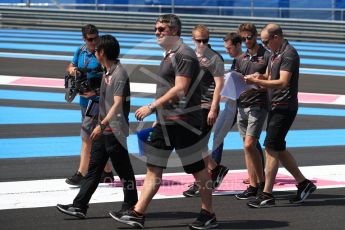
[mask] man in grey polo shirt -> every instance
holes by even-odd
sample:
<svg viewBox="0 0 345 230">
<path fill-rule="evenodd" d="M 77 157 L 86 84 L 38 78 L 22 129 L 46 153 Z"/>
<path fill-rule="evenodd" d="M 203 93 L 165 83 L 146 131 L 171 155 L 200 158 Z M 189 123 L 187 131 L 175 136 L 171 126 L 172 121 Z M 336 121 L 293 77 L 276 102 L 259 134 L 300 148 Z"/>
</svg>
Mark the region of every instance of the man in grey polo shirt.
<svg viewBox="0 0 345 230">
<path fill-rule="evenodd" d="M 220 95 L 220 91 L 222 90 L 224 82 L 224 61 L 221 55 L 217 51 L 213 50 L 209 42 L 209 31 L 207 27 L 203 25 L 196 25 L 192 32 L 192 38 L 195 45 L 195 52 L 198 58 L 201 68 L 202 77 L 200 85 L 201 85 L 201 93 L 202 123 L 201 129 L 202 133 L 201 137 L 205 147 L 204 152 L 204 159 L 207 166 L 213 182 L 213 188 L 217 188 L 229 170 L 224 166 L 215 164 L 215 166 L 211 165 L 212 160 L 208 152 L 208 144 L 212 128 L 216 120 L 219 111 Z M 199 196 L 199 189 L 195 182 L 182 194 L 187 197 L 192 197 Z"/>
<path fill-rule="evenodd" d="M 243 139 L 243 144 L 245 156 L 245 160 L 249 177 L 249 186 L 243 193 L 235 195 L 237 199 L 247 199 L 251 197 L 255 197 L 263 188 L 265 179 L 264 177 L 262 161 L 263 157 L 257 147 L 257 145 L 267 113 L 267 89 L 258 87 L 256 88 L 252 88 L 242 93 L 239 98 L 237 103 L 238 109 L 237 122 L 240 133 Z M 269 58 L 269 52 L 261 45 L 257 44 L 257 31 L 255 25 L 250 23 L 246 23 L 239 26 L 239 33 L 247 48 L 246 52 L 236 59 L 235 69 L 243 75 L 251 74 L 256 72 L 263 73 L 265 72 Z"/>
<path fill-rule="evenodd" d="M 67 205 L 58 204 L 57 209 L 63 213 L 80 218 L 85 218 L 89 202 L 98 185 L 105 165 L 110 157 L 114 168 L 120 178 L 123 185 L 124 200 L 122 208 L 119 212 L 123 212 L 134 206 L 138 199 L 137 194 L 136 183 L 127 148 L 127 138 L 129 131 L 128 118 L 130 106 L 130 91 L 129 78 L 127 73 L 118 60 L 120 49 L 118 41 L 112 35 L 105 35 L 100 37 L 99 42 L 96 46 L 95 53 L 97 58 L 104 67 L 105 65 L 107 72 L 103 77 L 100 90 L 99 111 L 98 124 L 94 129 L 90 137 L 92 141 L 91 156 L 85 181 L 81 186 L 79 193 L 74 199 L 73 204 Z"/>
<path fill-rule="evenodd" d="M 298 86 L 300 59 L 298 54 L 294 47 L 289 44 L 287 40 L 284 39 L 282 30 L 280 26 L 275 24 L 268 24 L 262 29 L 261 38 L 263 44 L 272 51 L 271 57 L 265 74 L 255 73 L 251 75 L 245 76 L 246 82 L 256 84 L 265 87 L 269 89 L 270 103 L 270 110 L 268 116 L 265 143 L 264 141 L 266 156 L 266 183 L 262 194 L 255 200 L 248 203 L 249 206 L 254 208 L 267 207 L 275 205 L 275 199 L 272 193 L 273 188 L 278 169 L 280 163 L 290 172 L 298 183 L 297 187 L 298 189 L 297 194 L 289 201 L 292 203 L 302 203 L 310 194 L 316 190 L 315 184 L 309 180 L 305 178 L 299 169 L 297 164 L 290 152 L 286 150 L 286 143 L 285 138 L 296 116 L 298 108 Z"/>
<path fill-rule="evenodd" d="M 144 228 L 145 214 L 149 204 L 161 185 L 163 169 L 166 168 L 168 159 L 171 153 L 174 149 L 179 156 L 184 168 L 185 172 L 193 174 L 200 188 L 201 204 L 201 211 L 196 221 L 188 226 L 192 229 L 205 229 L 213 228 L 218 226 L 216 218 L 212 208 L 212 193 L 211 180 L 204 163 L 201 152 L 203 146 L 199 142 L 201 133 L 200 129 L 202 118 L 200 107 L 200 88 L 199 84 L 201 79 L 199 64 L 198 60 L 193 50 L 182 42 L 181 36 L 181 23 L 178 17 L 172 14 L 158 16 L 155 26 L 155 33 L 157 42 L 165 51 L 163 60 L 162 60 L 157 78 L 157 82 L 156 100 L 152 103 L 146 106 L 140 108 L 134 113 L 137 119 L 142 120 L 147 116 L 156 111 L 157 123 L 154 127 L 149 140 L 144 146 L 144 154 L 147 158 L 147 171 L 142 191 L 139 200 L 132 210 L 125 213 L 111 213 L 112 217 L 119 222 L 139 228 Z"/>
</svg>

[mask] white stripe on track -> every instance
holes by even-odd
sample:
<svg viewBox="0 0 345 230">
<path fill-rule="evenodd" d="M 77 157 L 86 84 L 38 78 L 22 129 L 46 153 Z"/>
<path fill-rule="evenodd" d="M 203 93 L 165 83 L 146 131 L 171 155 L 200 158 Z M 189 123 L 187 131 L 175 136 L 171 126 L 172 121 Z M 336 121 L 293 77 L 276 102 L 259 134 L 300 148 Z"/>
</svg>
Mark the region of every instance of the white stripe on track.
<svg viewBox="0 0 345 230">
<path fill-rule="evenodd" d="M 31 208 L 46 207 L 54 206 L 59 203 L 64 204 L 70 204 L 80 189 L 76 188 L 72 188 L 63 181 L 66 179 L 48 179 L 46 180 L 18 181 L 8 182 L 0 182 L 0 210 L 9 209 Z M 318 181 L 325 180 L 334 182 L 327 185 L 318 184 L 318 189 L 331 188 L 341 188 L 345 187 L 345 165 L 326 165 L 324 166 L 316 166 L 300 167 L 300 169 L 307 178 Z M 100 184 L 89 203 L 119 202 L 123 201 L 122 187 L 115 187 L 109 184 Z M 181 193 L 174 196 L 169 196 L 169 197 L 157 194 L 153 199 L 178 198 L 182 198 Z M 214 195 L 234 194 L 240 191 L 222 191 L 220 192 L 215 192 Z M 174 176 L 179 177 L 182 175 L 187 175 L 184 173 L 167 173 L 162 176 Z M 284 175 L 291 176 L 285 169 L 280 168 L 278 173 Z M 238 172 L 246 172 L 246 170 L 230 170 L 228 175 L 231 177 L 232 174 Z M 295 188 L 290 186 L 289 188 L 281 188 L 279 191 L 297 190 Z M 136 175 L 136 179 L 143 179 L 145 175 Z"/>
</svg>

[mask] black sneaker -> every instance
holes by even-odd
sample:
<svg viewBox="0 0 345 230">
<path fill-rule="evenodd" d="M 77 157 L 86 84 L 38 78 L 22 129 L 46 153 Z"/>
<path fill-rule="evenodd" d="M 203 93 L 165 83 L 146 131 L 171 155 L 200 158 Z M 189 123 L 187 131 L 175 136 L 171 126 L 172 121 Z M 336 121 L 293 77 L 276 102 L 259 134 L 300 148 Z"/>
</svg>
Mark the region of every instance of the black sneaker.
<svg viewBox="0 0 345 230">
<path fill-rule="evenodd" d="M 239 194 L 236 194 L 235 197 L 240 200 L 246 200 L 252 197 L 256 197 L 258 190 L 258 188 L 256 187 L 254 187 L 250 185 L 251 186 L 248 186 L 246 190 Z"/>
<path fill-rule="evenodd" d="M 132 209 L 130 209 L 124 212 L 117 212 L 113 211 L 109 212 L 109 214 L 112 218 L 121 223 L 129 225 L 136 228 L 144 228 L 145 216 L 143 215 L 139 215 Z"/>
<path fill-rule="evenodd" d="M 69 178 L 66 179 L 65 182 L 70 185 L 77 186 L 81 186 L 84 181 L 84 177 L 85 178 L 78 170 L 74 175 Z"/>
<path fill-rule="evenodd" d="M 261 195 L 263 193 L 265 185 L 265 182 L 259 182 L 261 183 L 257 183 L 257 188 L 258 188 L 256 196 L 257 197 Z"/>
<path fill-rule="evenodd" d="M 114 176 L 112 171 L 108 172 L 103 171 L 100 181 L 100 183 L 113 183 L 114 181 Z"/>
<path fill-rule="evenodd" d="M 191 224 L 189 226 L 190 229 L 209 229 L 218 227 L 218 225 L 215 214 L 211 214 L 207 211 L 203 209 L 202 208 L 199 214 L 199 215 L 195 221 Z"/>
<path fill-rule="evenodd" d="M 193 184 L 189 186 L 189 188 L 185 191 L 183 193 L 184 196 L 187 197 L 198 197 L 200 196 L 199 187 L 196 183 L 193 183 Z"/>
<path fill-rule="evenodd" d="M 250 201 L 246 204 L 250 207 L 257 208 L 270 207 L 275 205 L 275 200 L 274 195 L 263 192 L 254 200 L 252 201 Z"/>
<path fill-rule="evenodd" d="M 211 171 L 211 178 L 213 182 L 213 189 L 218 188 L 224 178 L 228 172 L 229 170 L 228 168 L 222 165 L 217 165 L 217 167 Z"/>
<path fill-rule="evenodd" d="M 306 180 L 302 182 L 295 186 L 298 188 L 296 196 L 291 199 L 290 198 L 290 203 L 300 203 L 304 202 L 304 201 L 309 195 L 315 191 L 317 187 L 314 183 L 309 180 L 306 179 Z"/>
<path fill-rule="evenodd" d="M 87 208 L 83 209 L 82 208 L 74 207 L 73 204 L 66 205 L 58 204 L 56 206 L 59 211 L 65 214 L 76 217 L 82 219 L 86 218 Z"/>
</svg>

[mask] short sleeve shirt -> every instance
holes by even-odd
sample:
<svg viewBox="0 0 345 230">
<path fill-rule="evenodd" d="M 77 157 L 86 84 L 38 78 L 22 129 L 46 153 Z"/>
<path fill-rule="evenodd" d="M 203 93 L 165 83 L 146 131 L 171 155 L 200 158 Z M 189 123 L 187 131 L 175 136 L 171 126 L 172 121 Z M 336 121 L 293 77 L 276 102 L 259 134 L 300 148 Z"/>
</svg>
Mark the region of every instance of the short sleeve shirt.
<svg viewBox="0 0 345 230">
<path fill-rule="evenodd" d="M 111 119 L 109 125 L 111 131 L 105 131 L 104 134 L 111 133 L 118 135 L 128 136 L 129 132 L 129 123 L 128 119 L 130 108 L 130 87 L 128 74 L 121 64 L 119 62 L 113 65 L 109 71 L 105 74 L 102 80 L 100 92 L 99 109 L 99 122 L 104 119 L 115 102 L 114 99 L 115 96 L 121 96 L 122 98 L 121 107 Z"/>
<path fill-rule="evenodd" d="M 88 50 L 86 45 L 82 45 L 82 46 L 78 48 L 75 52 L 72 60 L 72 64 L 77 67 L 82 69 L 85 68 L 87 69 L 87 78 L 89 79 L 95 77 L 102 78 L 102 73 L 99 71 L 100 65 L 94 53 Z M 99 96 L 94 96 L 89 98 L 81 97 L 80 98 L 80 105 L 83 106 L 87 106 L 88 102 L 90 99 L 98 101 Z"/>
<path fill-rule="evenodd" d="M 157 114 L 158 122 L 163 123 L 167 125 L 176 124 L 176 121 L 180 120 L 188 123 L 196 127 L 200 126 L 202 120 L 200 107 L 201 97 L 200 83 L 201 77 L 198 77 L 200 71 L 199 62 L 194 51 L 188 46 L 182 43 L 181 39 L 172 50 L 165 54 L 164 58 L 161 62 L 158 74 L 159 78 L 157 83 L 156 98 L 159 98 L 166 94 L 175 84 L 175 76 L 183 76 L 191 79 L 189 89 L 186 95 L 183 95 L 176 99 L 169 102 L 160 109 L 157 110 Z"/>
<path fill-rule="evenodd" d="M 212 102 L 213 97 L 215 88 L 215 84 L 214 77 L 223 77 L 224 75 L 224 61 L 220 54 L 212 49 L 211 50 L 211 46 L 210 46 L 206 49 L 204 54 L 198 58 L 200 64 L 201 70 L 200 74 L 201 73 L 203 74 L 201 82 L 201 107 L 206 109 L 210 109 Z"/>
<path fill-rule="evenodd" d="M 285 40 L 281 48 L 280 52 L 271 55 L 268 67 L 270 78 L 271 80 L 275 80 L 280 79 L 280 71 L 286 71 L 292 73 L 289 83 L 286 88 L 280 89 L 269 89 L 269 96 L 271 103 L 272 109 L 279 108 L 283 109 L 296 110 L 298 109 L 298 97 L 297 99 L 298 91 L 299 70 L 300 62 L 300 58 L 295 48 L 289 44 L 287 40 Z"/>
<path fill-rule="evenodd" d="M 252 73 L 258 72 L 264 74 L 266 71 L 270 56 L 270 53 L 260 44 L 256 55 L 251 56 L 248 51 L 239 56 L 236 60 L 235 65 L 235 69 L 243 75 L 254 74 Z M 258 89 L 250 89 L 249 91 L 243 92 L 240 96 L 238 100 L 238 106 L 248 107 L 258 105 L 262 107 L 267 107 L 267 90 L 260 88 Z"/>
</svg>

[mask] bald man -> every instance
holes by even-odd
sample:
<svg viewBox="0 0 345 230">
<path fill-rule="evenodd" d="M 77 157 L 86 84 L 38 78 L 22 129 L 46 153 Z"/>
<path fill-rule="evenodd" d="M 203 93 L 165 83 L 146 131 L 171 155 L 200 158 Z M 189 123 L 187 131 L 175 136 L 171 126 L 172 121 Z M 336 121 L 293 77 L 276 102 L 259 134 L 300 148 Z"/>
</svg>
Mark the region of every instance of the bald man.
<svg viewBox="0 0 345 230">
<path fill-rule="evenodd" d="M 272 193 L 275 179 L 278 169 L 280 163 L 290 172 L 297 182 L 297 193 L 294 197 L 290 199 L 290 203 L 302 203 L 310 194 L 316 190 L 316 185 L 311 181 L 305 178 L 299 169 L 297 164 L 294 158 L 288 150 L 287 152 L 285 138 L 296 116 L 298 108 L 298 87 L 300 58 L 295 48 L 288 43 L 284 38 L 282 30 L 280 26 L 275 24 L 268 24 L 261 30 L 261 40 L 264 46 L 271 50 L 271 57 L 265 74 L 256 73 L 245 76 L 246 83 L 255 84 L 269 89 L 270 101 L 270 110 L 268 116 L 265 142 L 264 143 L 266 155 L 266 161 L 265 170 L 266 174 L 265 179 L 266 183 L 262 194 L 252 201 L 248 202 L 248 206 L 256 208 L 275 206 L 275 199 Z"/>
</svg>

